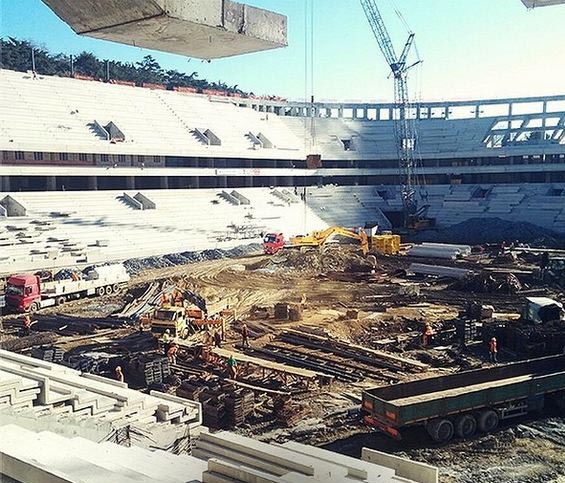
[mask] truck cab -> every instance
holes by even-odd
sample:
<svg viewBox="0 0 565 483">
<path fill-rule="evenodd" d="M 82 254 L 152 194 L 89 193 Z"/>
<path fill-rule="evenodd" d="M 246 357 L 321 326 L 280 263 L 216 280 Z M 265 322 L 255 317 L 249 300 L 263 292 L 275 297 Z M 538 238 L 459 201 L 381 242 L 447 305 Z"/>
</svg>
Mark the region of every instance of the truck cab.
<svg viewBox="0 0 565 483">
<path fill-rule="evenodd" d="M 151 324 L 151 332 L 161 337 L 168 329 L 172 337 L 186 339 L 189 334 L 189 330 L 184 307 L 170 307 L 166 308 L 161 308 L 157 309 L 142 322 Z"/>
<path fill-rule="evenodd" d="M 36 275 L 30 274 L 16 274 L 9 277 L 6 286 L 5 295 L 6 305 L 19 312 L 32 311 L 38 310 L 41 305 L 41 292 L 40 279 Z"/>
<path fill-rule="evenodd" d="M 537 324 L 542 324 L 552 322 L 556 322 L 565 320 L 565 314 L 563 304 L 547 297 L 527 297 L 525 306 L 523 308 L 521 316 L 521 321 Z"/>
<path fill-rule="evenodd" d="M 264 236 L 263 242 L 263 250 L 265 254 L 271 255 L 276 253 L 281 250 L 284 246 L 285 241 L 284 240 L 284 235 L 281 233 L 269 233 Z"/>
</svg>

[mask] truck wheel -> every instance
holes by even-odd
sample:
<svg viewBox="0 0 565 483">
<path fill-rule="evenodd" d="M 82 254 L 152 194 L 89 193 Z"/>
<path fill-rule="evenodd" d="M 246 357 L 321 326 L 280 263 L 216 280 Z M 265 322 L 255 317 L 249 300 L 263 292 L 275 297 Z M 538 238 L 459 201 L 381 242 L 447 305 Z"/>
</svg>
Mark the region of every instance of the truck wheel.
<svg viewBox="0 0 565 483">
<path fill-rule="evenodd" d="M 107 286 L 106 288 L 105 286 L 105 291 L 106 295 L 111 295 L 112 293 L 112 288 L 111 286 Z"/>
<path fill-rule="evenodd" d="M 455 421 L 455 432 L 457 436 L 464 439 L 472 437 L 475 433 L 477 428 L 477 422 L 475 418 L 471 415 L 468 414 L 459 416 Z"/>
<path fill-rule="evenodd" d="M 66 298 L 63 296 L 56 298 L 56 305 L 62 305 L 66 302 Z"/>
<path fill-rule="evenodd" d="M 115 293 L 119 293 L 121 289 L 120 290 L 120 286 L 119 284 L 115 284 L 113 285 L 112 286 L 112 292 Z"/>
<path fill-rule="evenodd" d="M 428 424 L 426 428 L 428 433 L 435 442 L 440 443 L 446 443 L 451 440 L 454 434 L 454 427 L 452 422 L 447 419 L 437 419 L 432 421 Z"/>
<path fill-rule="evenodd" d="M 103 296 L 105 294 L 105 290 L 104 287 L 98 287 L 96 290 L 97 295 L 99 296 Z"/>
<path fill-rule="evenodd" d="M 499 421 L 499 417 L 497 413 L 493 410 L 486 410 L 481 412 L 478 419 L 478 426 L 481 432 L 489 433 L 493 431 L 498 427 Z"/>
<path fill-rule="evenodd" d="M 37 312 L 40 308 L 40 304 L 37 302 L 33 302 L 29 307 L 29 312 Z"/>
</svg>

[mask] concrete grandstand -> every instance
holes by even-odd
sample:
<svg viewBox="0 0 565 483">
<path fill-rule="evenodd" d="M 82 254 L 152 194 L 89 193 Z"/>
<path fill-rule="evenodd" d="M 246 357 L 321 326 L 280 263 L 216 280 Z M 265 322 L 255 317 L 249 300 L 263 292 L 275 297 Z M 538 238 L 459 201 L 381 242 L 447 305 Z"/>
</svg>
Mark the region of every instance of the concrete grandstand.
<svg viewBox="0 0 565 483">
<path fill-rule="evenodd" d="M 0 188 L 3 194 L 0 204 L 2 253 L 0 272 L 102 261 L 215 247 L 226 248 L 260 239 L 260 233 L 272 230 L 295 234 L 332 224 L 359 226 L 371 221 L 387 228 L 402 206 L 398 190 L 393 128 L 394 107 L 389 104 L 322 103 L 313 105 L 283 100 L 201 95 L 66 78 L 50 77 L 3 70 L 0 74 L 0 96 L 5 107 L 0 114 Z M 410 113 L 419 127 L 417 149 L 421 160 L 419 197 L 439 226 L 448 226 L 473 217 L 496 217 L 516 221 L 528 221 L 558 232 L 565 232 L 565 96 L 540 98 L 422 103 Z M 323 164 L 313 168 L 304 160 L 309 153 L 320 153 Z"/>
</svg>

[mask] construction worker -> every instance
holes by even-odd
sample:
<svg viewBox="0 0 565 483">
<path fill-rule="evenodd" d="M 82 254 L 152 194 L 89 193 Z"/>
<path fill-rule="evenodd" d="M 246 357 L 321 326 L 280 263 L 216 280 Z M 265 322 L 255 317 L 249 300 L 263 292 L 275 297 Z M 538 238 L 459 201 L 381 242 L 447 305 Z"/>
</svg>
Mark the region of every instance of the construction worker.
<svg viewBox="0 0 565 483">
<path fill-rule="evenodd" d="M 248 327 L 246 323 L 244 323 L 241 328 L 242 341 L 242 345 L 245 349 L 250 347 L 249 340 L 249 331 Z"/>
<path fill-rule="evenodd" d="M 424 346 L 428 346 L 432 343 L 433 335 L 434 337 L 434 332 L 432 327 L 430 323 L 426 323 L 422 335 L 422 345 Z"/>
<path fill-rule="evenodd" d="M 237 368 L 236 370 L 237 363 L 236 359 L 231 354 L 227 361 L 228 373 L 230 379 L 236 380 L 237 376 Z"/>
<path fill-rule="evenodd" d="M 171 343 L 167 351 L 167 357 L 170 365 L 176 365 L 177 359 L 178 345 L 175 343 Z"/>
<path fill-rule="evenodd" d="M 220 335 L 219 331 L 215 331 L 214 334 L 213 339 L 214 337 L 214 346 L 218 348 L 221 348 L 222 338 L 221 333 Z"/>
<path fill-rule="evenodd" d="M 180 291 L 176 291 L 174 297 L 174 305 L 180 307 L 182 307 L 183 306 L 184 298 L 181 292 Z"/>
<path fill-rule="evenodd" d="M 31 328 L 32 324 L 31 316 L 28 314 L 24 314 L 22 323 L 23 325 L 23 335 L 26 336 L 30 335 Z"/>
<path fill-rule="evenodd" d="M 490 339 L 489 346 L 489 358 L 491 363 L 498 363 L 497 357 L 498 349 L 497 344 L 497 340 L 494 336 Z"/>
<path fill-rule="evenodd" d="M 116 380 L 120 382 L 124 382 L 124 374 L 123 374 L 121 366 L 117 366 L 115 369 L 115 376 Z"/>
<path fill-rule="evenodd" d="M 161 339 L 161 342 L 163 345 L 164 354 L 167 355 L 170 344 L 172 340 L 170 329 L 166 329 Z"/>
</svg>

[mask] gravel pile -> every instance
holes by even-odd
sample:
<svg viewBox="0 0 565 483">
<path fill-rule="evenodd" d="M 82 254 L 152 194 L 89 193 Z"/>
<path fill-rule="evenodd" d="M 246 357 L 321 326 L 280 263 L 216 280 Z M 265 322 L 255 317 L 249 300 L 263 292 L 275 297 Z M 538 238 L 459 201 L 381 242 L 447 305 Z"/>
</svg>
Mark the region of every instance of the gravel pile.
<svg viewBox="0 0 565 483">
<path fill-rule="evenodd" d="M 565 238 L 557 233 L 527 222 L 513 222 L 497 218 L 472 218 L 456 225 L 436 231 L 427 231 L 416 235 L 413 241 L 424 242 L 438 242 L 443 243 L 466 244 L 499 243 L 503 241 L 510 243 L 517 240 L 522 243 L 529 243 L 562 249 L 565 245 Z"/>
<path fill-rule="evenodd" d="M 162 268 L 188 264 L 201 261 L 222 259 L 225 258 L 237 258 L 255 254 L 262 253 L 262 246 L 259 244 L 251 244 L 233 248 L 228 250 L 218 249 L 213 249 L 194 252 L 190 251 L 179 253 L 165 255 L 131 259 L 124 262 L 126 269 L 130 275 L 135 275 L 146 269 Z"/>
</svg>

